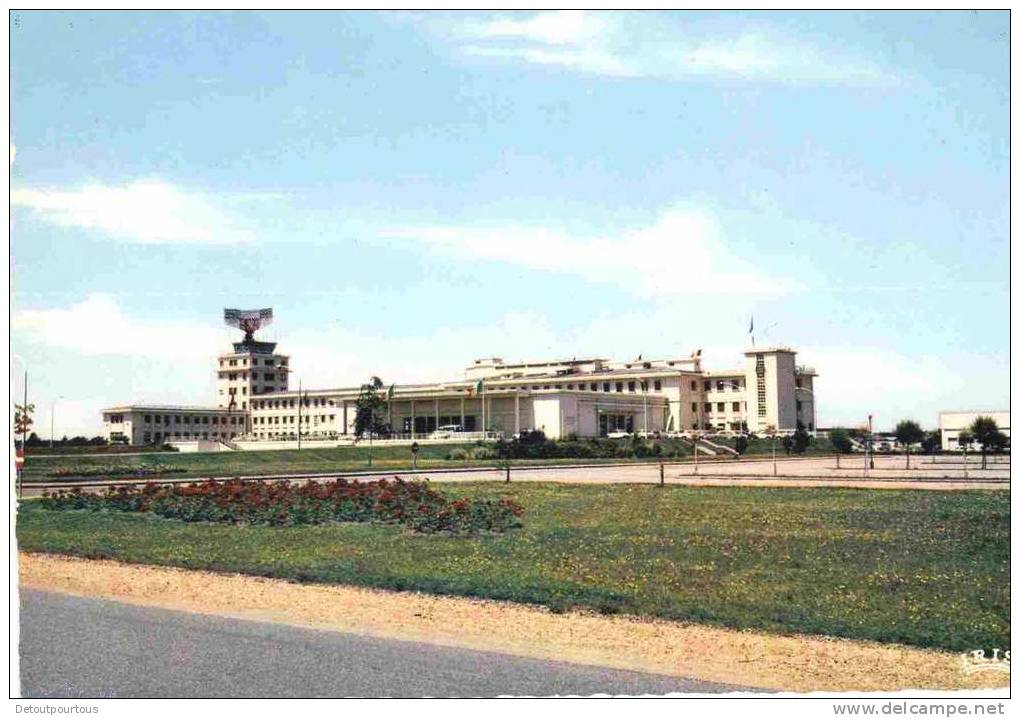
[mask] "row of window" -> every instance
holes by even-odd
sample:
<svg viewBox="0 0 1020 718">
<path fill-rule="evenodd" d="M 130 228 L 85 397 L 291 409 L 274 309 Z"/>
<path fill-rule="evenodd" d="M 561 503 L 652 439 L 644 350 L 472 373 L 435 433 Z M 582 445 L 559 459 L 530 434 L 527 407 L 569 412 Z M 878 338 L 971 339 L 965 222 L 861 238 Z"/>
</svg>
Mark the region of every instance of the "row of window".
<svg viewBox="0 0 1020 718">
<path fill-rule="evenodd" d="M 253 424 L 259 425 L 274 424 L 292 424 L 297 423 L 297 417 L 292 415 L 290 416 L 262 416 L 253 418 Z M 312 416 L 305 414 L 302 418 L 302 423 L 310 423 Z M 319 415 L 315 417 L 317 421 L 323 422 L 327 421 L 327 415 Z M 335 421 L 335 415 L 331 413 L 328 417 L 328 421 Z"/>
<path fill-rule="evenodd" d="M 744 390 L 744 382 L 738 379 L 719 379 L 713 380 L 709 379 L 705 379 L 704 387 L 706 392 L 711 392 L 714 384 L 716 392 L 724 392 L 728 389 L 737 392 Z M 698 388 L 698 383 L 692 380 L 691 385 L 692 392 Z"/>
<path fill-rule="evenodd" d="M 226 425 L 228 421 L 228 417 L 211 416 L 171 415 L 155 415 L 145 414 L 143 418 L 144 423 L 165 424 L 195 424 L 216 425 L 221 424 Z M 241 422 L 238 416 L 230 416 L 229 421 L 230 425 L 237 425 Z"/>
<path fill-rule="evenodd" d="M 271 358 L 267 358 L 262 361 L 263 366 L 271 367 L 275 366 L 275 359 Z M 238 359 L 230 359 L 226 361 L 228 366 L 238 366 Z M 251 362 L 252 366 L 259 366 L 259 358 L 252 358 Z M 279 366 L 283 367 L 287 366 L 287 358 L 281 358 Z M 241 366 L 248 366 L 248 359 L 241 359 Z M 225 360 L 221 359 L 219 361 L 219 366 L 222 367 L 225 365 Z"/>
<path fill-rule="evenodd" d="M 715 412 L 721 413 L 725 412 L 725 406 L 726 402 L 716 402 L 714 405 L 710 402 L 705 402 L 703 405 L 704 412 L 711 413 L 713 410 L 713 405 L 715 408 Z M 736 413 L 741 411 L 741 402 L 735 401 L 731 403 L 731 411 Z M 697 413 L 698 409 L 698 405 L 696 402 L 691 404 L 691 411 Z"/>
<path fill-rule="evenodd" d="M 297 439 L 297 433 L 290 431 L 266 431 L 262 432 L 252 432 L 251 436 L 256 439 L 293 440 Z M 305 438 L 318 438 L 335 439 L 339 437 L 338 433 L 334 431 L 315 431 L 307 432 L 303 430 L 300 435 Z"/>
<path fill-rule="evenodd" d="M 193 437 L 191 432 L 173 432 L 173 435 L 169 432 L 152 434 L 148 432 L 144 432 L 142 438 L 144 444 L 158 442 L 172 438 L 179 439 L 234 439 L 239 435 L 234 432 L 195 432 Z M 112 434 L 111 437 L 117 436 Z"/>
<path fill-rule="evenodd" d="M 616 392 L 623 393 L 625 384 L 627 392 L 637 392 L 639 384 L 642 392 L 649 390 L 649 383 L 645 381 L 638 382 L 634 381 L 623 382 L 619 381 L 614 383 L 610 382 L 593 382 L 589 384 L 581 383 L 575 384 L 569 383 L 564 386 L 568 390 L 588 391 L 597 392 L 601 389 L 602 392 L 612 392 L 614 387 Z M 530 390 L 548 390 L 553 389 L 560 390 L 564 389 L 563 383 L 553 385 L 531 385 Z M 653 380 L 652 385 L 652 391 L 662 392 L 662 380 Z M 528 390 L 528 386 L 511 386 L 504 389 L 511 390 Z"/>
<path fill-rule="evenodd" d="M 286 398 L 282 399 L 262 400 L 254 400 L 252 403 L 252 409 L 268 409 L 293 408 L 297 406 L 297 400 L 294 398 Z M 335 406 L 335 400 L 315 397 L 311 398 L 305 397 L 303 401 L 303 406 L 308 407 L 316 407 Z"/>
<path fill-rule="evenodd" d="M 235 372 L 232 372 L 225 375 L 229 381 L 246 380 L 249 378 L 248 372 L 243 372 L 239 373 Z M 262 375 L 262 381 L 276 381 L 276 374 L 269 372 L 264 372 Z M 258 372 L 251 372 L 250 378 L 255 381 L 259 381 L 259 376 Z M 281 374 L 280 378 L 281 382 L 285 378 Z"/>
</svg>

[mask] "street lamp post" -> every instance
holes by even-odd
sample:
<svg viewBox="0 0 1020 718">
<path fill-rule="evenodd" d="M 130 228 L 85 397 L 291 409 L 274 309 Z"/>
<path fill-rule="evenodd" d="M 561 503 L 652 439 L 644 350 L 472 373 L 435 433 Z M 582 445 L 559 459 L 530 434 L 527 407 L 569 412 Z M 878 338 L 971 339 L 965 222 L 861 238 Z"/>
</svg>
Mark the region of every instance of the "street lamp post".
<svg viewBox="0 0 1020 718">
<path fill-rule="evenodd" d="M 777 436 L 777 431 L 774 425 L 769 425 L 766 429 L 766 435 L 772 439 L 772 452 L 773 476 L 777 477 L 777 446 L 776 442 Z"/>
<path fill-rule="evenodd" d="M 55 432 L 54 428 L 55 424 L 55 407 L 58 401 L 64 398 L 62 395 L 54 399 L 51 405 L 51 429 L 50 448 L 52 449 L 54 446 L 54 438 Z"/>
<path fill-rule="evenodd" d="M 869 467 L 872 471 L 874 468 L 873 436 L 873 415 L 869 414 L 868 417 L 868 461 Z"/>
<path fill-rule="evenodd" d="M 299 377 L 298 405 L 297 422 L 297 450 L 301 450 L 302 424 L 302 407 L 304 398 L 302 381 Z M 287 375 L 294 373 L 292 369 L 288 366 L 280 366 L 279 370 Z"/>
<path fill-rule="evenodd" d="M 698 473 L 698 442 L 700 437 L 699 432 L 696 431 L 692 433 L 693 452 L 694 462 L 694 474 L 697 475 Z"/>
</svg>

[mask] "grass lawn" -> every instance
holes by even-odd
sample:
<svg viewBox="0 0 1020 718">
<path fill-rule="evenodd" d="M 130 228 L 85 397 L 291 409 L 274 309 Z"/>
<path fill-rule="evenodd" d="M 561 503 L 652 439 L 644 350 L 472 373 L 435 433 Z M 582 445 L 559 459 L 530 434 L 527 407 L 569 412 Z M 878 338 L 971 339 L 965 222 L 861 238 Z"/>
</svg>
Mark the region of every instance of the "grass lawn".
<svg viewBox="0 0 1020 718">
<path fill-rule="evenodd" d="M 475 497 L 509 495 L 525 507 L 524 528 L 506 534 L 456 538 L 444 535 L 416 535 L 392 525 L 342 524 L 280 528 L 186 523 L 140 514 L 47 511 L 29 499 L 19 510 L 17 533 L 20 549 L 276 577 L 301 582 L 337 583 L 513 600 L 566 610 L 574 606 L 763 630 L 808 632 L 959 650 L 1009 648 L 1009 492 L 967 492 L 654 486 L 473 483 L 438 487 L 446 493 Z"/>
<path fill-rule="evenodd" d="M 368 470 L 368 446 L 292 450 L 162 454 L 150 456 L 126 456 L 104 455 L 72 457 L 50 456 L 29 456 L 25 464 L 24 477 L 25 482 L 55 480 L 49 474 L 57 469 L 65 468 L 112 467 L 125 466 L 134 467 L 175 466 L 185 470 L 170 476 L 176 477 L 221 476 Z M 412 468 L 411 453 L 408 446 L 375 447 L 371 450 L 374 469 Z M 460 466 L 491 462 L 469 462 L 446 460 L 447 454 L 456 447 L 469 446 L 469 444 L 421 445 L 418 464 L 420 468 L 436 468 L 441 465 Z"/>
<path fill-rule="evenodd" d="M 29 445 L 26 453 L 28 457 L 54 456 L 83 454 L 96 455 L 114 455 L 126 453 L 151 453 L 163 451 L 163 447 L 154 445 L 132 446 L 120 444 L 111 444 L 99 446 L 93 446 L 87 445 L 83 446 L 57 445 L 51 448 L 45 444 L 41 446 Z"/>
</svg>

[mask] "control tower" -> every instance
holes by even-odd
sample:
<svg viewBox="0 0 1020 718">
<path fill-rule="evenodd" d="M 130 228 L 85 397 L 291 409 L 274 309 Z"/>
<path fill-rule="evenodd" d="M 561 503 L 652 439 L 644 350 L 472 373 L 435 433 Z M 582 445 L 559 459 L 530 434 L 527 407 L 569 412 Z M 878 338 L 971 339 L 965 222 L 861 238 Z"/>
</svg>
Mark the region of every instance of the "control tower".
<svg viewBox="0 0 1020 718">
<path fill-rule="evenodd" d="M 272 323 L 273 313 L 271 308 L 252 310 L 224 309 L 224 319 L 225 325 L 240 329 L 244 334 L 243 340 L 233 343 L 233 352 L 217 356 L 217 407 L 247 413 L 253 396 L 259 396 L 288 390 L 289 356 L 276 353 L 276 342 L 257 341 L 254 336 L 256 331 Z"/>
</svg>

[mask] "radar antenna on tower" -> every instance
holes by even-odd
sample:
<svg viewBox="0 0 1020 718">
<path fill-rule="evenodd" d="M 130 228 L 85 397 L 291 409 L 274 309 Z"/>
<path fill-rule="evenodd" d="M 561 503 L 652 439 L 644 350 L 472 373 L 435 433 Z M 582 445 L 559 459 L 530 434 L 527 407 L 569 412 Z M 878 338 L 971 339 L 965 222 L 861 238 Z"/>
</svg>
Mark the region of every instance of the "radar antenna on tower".
<svg viewBox="0 0 1020 718">
<path fill-rule="evenodd" d="M 224 322 L 228 326 L 240 329 L 244 332 L 244 341 L 234 344 L 235 351 L 239 352 L 246 351 L 260 353 L 272 353 L 275 348 L 275 343 L 259 342 L 254 339 L 254 333 L 259 329 L 273 323 L 273 312 L 271 308 L 252 310 L 224 309 Z"/>
</svg>

